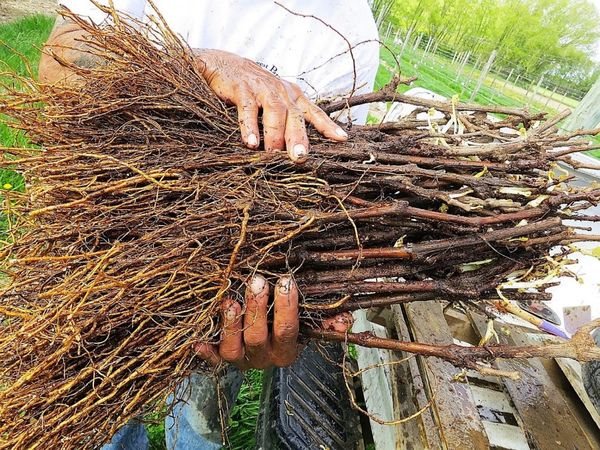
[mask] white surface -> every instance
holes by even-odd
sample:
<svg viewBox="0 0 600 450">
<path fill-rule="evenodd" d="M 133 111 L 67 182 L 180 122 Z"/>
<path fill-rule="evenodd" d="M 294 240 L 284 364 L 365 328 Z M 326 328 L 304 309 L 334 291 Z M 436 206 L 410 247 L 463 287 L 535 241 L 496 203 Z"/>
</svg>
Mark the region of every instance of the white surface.
<svg viewBox="0 0 600 450">
<path fill-rule="evenodd" d="M 393 122 L 408 115 L 418 108 L 417 106 L 398 102 L 394 102 L 385 116 L 385 122 Z M 405 92 L 405 95 L 414 96 L 414 97 L 432 100 L 445 101 L 446 98 L 427 89 L 419 87 L 415 87 Z M 419 120 L 426 120 L 428 116 L 427 112 L 420 113 L 415 117 Z M 443 113 L 436 111 L 432 119 L 439 119 L 444 117 Z"/>
<path fill-rule="evenodd" d="M 556 312 L 564 324 L 564 313 L 563 308 L 571 306 L 591 305 L 591 311 L 592 319 L 600 317 L 600 261 L 596 258 L 576 253 L 578 262 L 568 267 L 582 280 L 582 284 L 574 278 L 564 277 L 559 278 L 560 285 L 547 290 L 553 294 L 553 299 L 546 304 Z"/>
<path fill-rule="evenodd" d="M 576 153 L 570 156 L 575 160 L 581 163 L 592 166 L 596 166 L 600 167 L 600 159 L 599 159 L 583 154 Z M 580 169 L 580 171 L 596 179 L 600 182 L 600 170 L 592 169 Z"/>
<path fill-rule="evenodd" d="M 494 410 L 513 414 L 514 416 L 518 416 L 517 411 L 511 406 L 509 397 L 504 390 L 500 391 L 485 388 L 470 384 L 470 388 L 474 399 L 477 405 L 485 406 Z"/>
<path fill-rule="evenodd" d="M 488 436 L 490 446 L 494 446 L 496 448 L 501 448 L 513 450 L 529 450 L 530 448 L 527 442 L 526 437 L 521 429 L 512 425 L 496 423 L 485 421 L 483 421 L 483 426 Z"/>
<path fill-rule="evenodd" d="M 371 368 L 360 375 L 363 387 L 363 392 L 367 409 L 369 413 L 382 420 L 389 421 L 395 420 L 394 413 L 389 365 Z M 379 424 L 371 419 L 369 419 L 374 441 L 377 449 L 394 449 L 400 437 L 396 434 L 400 427 Z M 392 359 L 390 351 L 356 346 L 358 368 L 362 369 L 380 364 L 389 363 Z M 352 331 L 356 333 L 368 331 L 379 337 L 388 338 L 387 330 L 383 327 L 367 320 L 366 310 L 358 310 L 352 314 L 355 320 Z"/>
<path fill-rule="evenodd" d="M 563 307 L 590 305 L 592 319 L 600 317 L 600 259 L 579 253 L 575 253 L 572 257 L 576 260 L 569 268 L 578 276 L 582 283 L 575 279 L 566 277 L 560 278 L 561 285 L 548 289 L 553 295 L 553 300 L 547 304 L 563 319 Z M 590 227 L 592 231 L 579 231 L 579 233 L 600 235 L 600 222 L 565 221 L 567 225 Z M 600 180 L 586 172 L 574 171 L 580 177 L 572 183 L 579 186 L 587 186 Z M 600 246 L 600 242 L 583 242 L 576 246 L 589 251 Z M 578 212 L 577 215 L 600 215 L 600 205 L 588 208 L 585 212 Z M 584 155 L 578 155 L 578 158 L 590 158 Z"/>
<path fill-rule="evenodd" d="M 333 0 L 325 2 L 318 0 L 290 0 L 281 2 L 293 12 L 317 16 L 341 34 L 314 18 L 293 15 L 271 0 L 237 0 L 219 1 L 197 0 L 153 0 L 172 30 L 182 36 L 192 48 L 206 48 L 224 50 L 250 59 L 286 80 L 297 83 L 309 97 L 315 99 L 319 96 L 329 97 L 347 95 L 351 91 L 354 77 L 353 64 L 345 38 L 354 46 L 353 53 L 356 64 L 356 93 L 366 93 L 372 91 L 379 62 L 379 46 L 377 29 L 367 0 Z M 95 22 L 101 22 L 107 17 L 88 0 L 60 0 L 58 1 L 80 15 L 89 17 Z M 154 13 L 146 0 L 113 0 L 116 9 L 141 19 Z M 362 124 L 366 119 L 368 105 L 353 109 L 353 118 Z M 98 2 L 107 4 L 108 0 Z"/>
</svg>

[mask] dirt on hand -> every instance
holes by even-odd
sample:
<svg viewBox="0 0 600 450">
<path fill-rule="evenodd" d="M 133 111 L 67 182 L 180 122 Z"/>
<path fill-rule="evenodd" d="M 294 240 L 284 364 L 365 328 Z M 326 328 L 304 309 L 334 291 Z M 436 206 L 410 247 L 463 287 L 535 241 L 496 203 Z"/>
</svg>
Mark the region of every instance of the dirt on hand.
<svg viewBox="0 0 600 450">
<path fill-rule="evenodd" d="M 57 0 L 0 0 L 0 23 L 4 23 L 12 21 L 28 15 L 39 14 L 54 15 L 58 4 Z"/>
</svg>

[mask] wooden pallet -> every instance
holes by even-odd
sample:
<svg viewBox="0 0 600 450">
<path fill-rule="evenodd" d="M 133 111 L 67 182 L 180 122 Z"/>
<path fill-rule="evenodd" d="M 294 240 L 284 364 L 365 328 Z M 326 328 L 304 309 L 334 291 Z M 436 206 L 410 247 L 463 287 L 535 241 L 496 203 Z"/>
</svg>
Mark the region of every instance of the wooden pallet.
<svg viewBox="0 0 600 450">
<path fill-rule="evenodd" d="M 364 373 L 362 381 L 369 391 L 367 406 L 373 415 L 390 420 L 412 415 L 426 406 L 431 405 L 414 420 L 386 427 L 372 421 L 377 450 L 400 449 L 493 449 L 497 450 L 556 449 L 600 449 L 600 433 L 594 419 L 578 396 L 582 392 L 571 389 L 568 381 L 555 361 L 544 362 L 540 360 L 498 361 L 497 368 L 510 371 L 518 370 L 522 375 L 519 381 L 482 376 L 472 371 L 465 372 L 449 363 L 437 358 L 414 357 L 401 364 L 391 363 L 407 355 L 364 349 L 359 349 L 359 365 L 363 367 L 383 362 L 382 366 Z M 385 326 L 370 323 L 365 316 L 361 318 L 361 329 L 374 331 L 379 335 L 393 335 L 401 339 L 444 344 L 456 342 L 466 345 L 473 345 L 485 331 L 487 323 L 483 317 L 475 314 L 444 314 L 441 302 L 431 301 L 392 307 Z M 508 334 L 498 333 L 503 344 L 524 345 L 530 338 L 531 331 L 514 325 L 496 324 L 496 330 L 504 329 Z"/>
</svg>

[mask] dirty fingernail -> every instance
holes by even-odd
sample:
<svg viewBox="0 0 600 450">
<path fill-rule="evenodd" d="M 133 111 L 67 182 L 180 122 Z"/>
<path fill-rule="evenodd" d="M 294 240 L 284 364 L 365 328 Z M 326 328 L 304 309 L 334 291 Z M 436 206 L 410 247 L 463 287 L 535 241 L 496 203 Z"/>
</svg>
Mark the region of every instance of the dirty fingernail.
<svg viewBox="0 0 600 450">
<path fill-rule="evenodd" d="M 281 294 L 287 294 L 290 292 L 291 284 L 292 282 L 290 278 L 286 277 L 281 277 L 278 283 L 278 289 Z"/>
<path fill-rule="evenodd" d="M 237 314 L 237 312 L 235 308 L 234 307 L 230 307 L 227 311 L 226 315 L 227 321 L 227 322 L 231 324 L 232 323 L 236 320 Z"/>
<path fill-rule="evenodd" d="M 247 141 L 248 145 L 252 146 L 256 146 L 258 144 L 258 140 L 256 135 L 254 134 L 250 134 L 247 139 Z"/>
<path fill-rule="evenodd" d="M 348 137 L 348 135 L 342 128 L 338 127 L 335 131 L 336 134 L 341 137 Z"/>
<path fill-rule="evenodd" d="M 259 275 L 255 275 L 252 279 L 251 283 L 250 284 L 250 289 L 253 294 L 256 295 L 260 294 L 263 290 L 265 286 L 266 282 L 266 281 L 263 277 Z"/>
<path fill-rule="evenodd" d="M 292 154 L 291 156 L 293 161 L 303 158 L 307 153 L 306 147 L 304 145 L 300 144 L 295 144 L 292 150 Z"/>
</svg>

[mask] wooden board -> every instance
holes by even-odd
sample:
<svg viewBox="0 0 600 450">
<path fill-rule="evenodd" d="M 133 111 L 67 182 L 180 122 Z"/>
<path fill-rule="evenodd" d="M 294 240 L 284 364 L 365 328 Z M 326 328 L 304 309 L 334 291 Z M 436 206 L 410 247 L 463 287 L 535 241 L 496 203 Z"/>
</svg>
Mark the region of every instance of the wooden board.
<svg viewBox="0 0 600 450">
<path fill-rule="evenodd" d="M 574 389 L 598 428 L 600 429 L 600 415 L 598 411 L 591 401 L 583 385 L 581 364 L 577 361 L 564 358 L 558 358 L 556 361 Z"/>
<path fill-rule="evenodd" d="M 517 381 L 505 379 L 504 384 L 509 393 L 521 420 L 521 425 L 527 436 L 531 447 L 539 450 L 552 449 L 576 449 L 580 450 L 597 448 L 590 440 L 574 416 L 562 394 L 548 374 L 542 363 L 537 359 L 521 360 L 499 360 L 495 363 L 499 369 L 509 371 L 518 371 L 521 375 L 521 379 Z M 501 344 L 508 345 L 516 345 L 515 337 L 521 334 L 520 328 L 504 324 L 496 324 L 496 331 L 503 327 L 510 329 L 510 335 L 498 332 Z M 483 316 L 472 312 L 470 316 L 476 330 L 483 336 L 486 330 L 487 323 Z"/>
<path fill-rule="evenodd" d="M 392 395 L 395 407 L 402 417 L 409 417 L 426 407 L 428 403 L 424 381 L 416 358 L 411 358 L 404 364 L 393 366 L 392 379 Z M 416 450 L 424 448 L 435 450 L 443 448 L 438 429 L 432 409 L 427 407 L 418 417 L 404 424 L 404 432 L 400 435 L 399 448 Z M 412 340 L 401 305 L 393 305 L 391 309 L 393 322 L 399 339 L 406 341 Z M 400 358 L 406 358 L 410 354 L 400 353 Z"/>
<path fill-rule="evenodd" d="M 565 358 L 556 358 L 556 362 L 573 388 L 588 412 L 590 416 L 600 431 L 600 414 L 591 401 L 584 387 L 582 377 L 582 365 L 577 361 Z M 557 338 L 545 334 L 533 333 L 527 333 L 522 336 L 527 339 L 522 341 L 525 342 L 535 344 L 542 342 L 556 342 Z"/>
<path fill-rule="evenodd" d="M 418 357 L 424 369 L 430 386 L 435 391 L 434 410 L 443 446 L 451 450 L 468 448 L 474 450 L 489 449 L 489 442 L 468 383 L 452 382 L 452 379 L 462 371 L 448 362 L 435 357 L 425 358 Z M 454 341 L 444 316 L 441 303 L 437 301 L 422 301 L 405 305 L 405 309 L 412 333 L 416 341 L 440 344 L 450 344 Z"/>
<path fill-rule="evenodd" d="M 518 413 L 515 409 L 500 379 L 496 377 L 483 377 L 476 372 L 468 371 L 469 385 L 479 411 L 482 422 L 492 448 L 496 448 L 516 450 L 530 450 L 527 439 L 521 427 L 521 423 L 518 417 Z"/>
<path fill-rule="evenodd" d="M 379 419 L 386 421 L 391 421 L 395 419 L 389 373 L 389 366 L 374 367 L 381 364 L 388 364 L 391 360 L 391 352 L 361 347 L 357 347 L 357 360 L 359 369 L 371 368 L 360 375 L 363 388 L 363 392 L 367 411 Z M 377 449 L 389 449 L 402 448 L 397 446 L 402 430 L 400 426 L 394 426 L 384 425 L 370 419 L 370 424 L 375 445 Z M 359 310 L 354 313 L 355 322 L 352 329 L 356 332 L 369 332 L 380 337 L 388 337 L 386 328 L 368 321 L 364 310 Z"/>
</svg>

